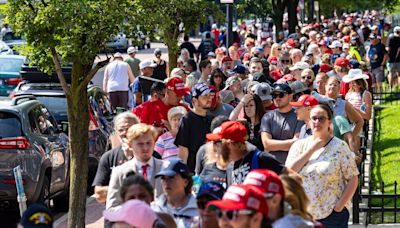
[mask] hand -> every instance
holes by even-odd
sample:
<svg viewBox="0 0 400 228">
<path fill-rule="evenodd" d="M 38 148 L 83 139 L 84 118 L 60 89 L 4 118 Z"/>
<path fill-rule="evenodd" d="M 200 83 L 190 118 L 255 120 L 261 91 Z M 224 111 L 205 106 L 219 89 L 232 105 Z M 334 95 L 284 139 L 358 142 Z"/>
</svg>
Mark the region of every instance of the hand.
<svg viewBox="0 0 400 228">
<path fill-rule="evenodd" d="M 336 212 L 341 212 L 344 208 L 344 206 L 340 206 L 336 204 L 333 210 Z"/>
<path fill-rule="evenodd" d="M 246 94 L 241 100 L 241 103 L 242 101 L 243 105 L 246 105 L 249 101 L 253 99 L 252 95 L 248 94 Z"/>
<path fill-rule="evenodd" d="M 309 143 L 308 151 L 312 153 L 320 149 L 324 146 L 326 142 L 323 140 L 319 138 L 315 138 L 317 139 L 312 140 L 310 144 Z"/>
</svg>

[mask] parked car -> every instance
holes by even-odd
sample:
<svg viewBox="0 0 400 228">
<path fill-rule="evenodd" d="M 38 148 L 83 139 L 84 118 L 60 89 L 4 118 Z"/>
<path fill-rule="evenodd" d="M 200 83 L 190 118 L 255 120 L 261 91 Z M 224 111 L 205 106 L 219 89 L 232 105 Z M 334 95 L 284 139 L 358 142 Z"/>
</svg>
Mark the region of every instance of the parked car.
<svg viewBox="0 0 400 228">
<path fill-rule="evenodd" d="M 3 41 L 0 41 L 0 55 L 12 55 L 14 54 L 12 49 Z"/>
<path fill-rule="evenodd" d="M 3 41 L 13 50 L 14 54 L 18 55 L 19 53 L 18 48 L 16 48 L 26 44 L 26 39 L 22 36 L 16 35 L 15 33 L 11 32 L 7 32 L 3 37 Z"/>
<path fill-rule="evenodd" d="M 26 194 L 28 203 L 41 202 L 49 205 L 50 199 L 53 199 L 54 206 L 59 210 L 64 210 L 68 208 L 69 172 L 69 154 L 68 145 L 69 141 L 68 136 L 57 129 L 57 123 L 47 108 L 38 100 L 32 96 L 19 96 L 14 98 L 0 97 L 0 196 L 0 211 L 18 210 L 17 196 L 13 168 L 19 165 L 21 169 L 24 189 Z"/>
<path fill-rule="evenodd" d="M 21 80 L 20 74 L 21 68 L 25 61 L 25 56 L 15 55 L 0 55 L 0 96 L 8 96 L 18 84 Z"/>
<path fill-rule="evenodd" d="M 111 145 L 109 141 L 109 136 L 113 130 L 112 121 L 113 117 L 109 100 L 100 87 L 89 85 L 87 90 L 88 92 L 90 121 L 89 124 L 89 175 L 88 182 L 90 187 L 93 180 L 97 169 L 98 163 L 103 153 L 110 149 Z M 60 125 L 59 127 L 63 128 L 64 132 L 68 134 L 68 123 L 67 100 L 64 92 L 61 86 L 58 82 L 58 78 L 54 77 L 54 75 L 49 76 L 42 73 L 35 67 L 24 66 L 20 76 L 24 79 L 15 89 L 10 96 L 33 95 L 40 101 L 45 104 Z M 67 77 L 67 83 L 70 79 L 70 68 L 63 68 Z"/>
<path fill-rule="evenodd" d="M 129 47 L 129 43 L 128 39 L 125 34 L 121 33 L 118 34 L 111 37 L 109 42 L 106 45 L 106 47 L 113 50 L 114 51 L 126 52 L 127 48 Z"/>
</svg>

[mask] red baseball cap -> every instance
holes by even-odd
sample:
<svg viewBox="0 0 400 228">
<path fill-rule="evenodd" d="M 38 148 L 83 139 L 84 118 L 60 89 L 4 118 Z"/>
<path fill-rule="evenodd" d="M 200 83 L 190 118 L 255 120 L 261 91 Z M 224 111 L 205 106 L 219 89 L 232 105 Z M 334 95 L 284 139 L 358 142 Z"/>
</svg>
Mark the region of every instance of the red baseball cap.
<svg viewBox="0 0 400 228">
<path fill-rule="evenodd" d="M 293 48 L 296 46 L 295 41 L 293 38 L 289 38 L 286 43 L 287 43 L 287 45 Z"/>
<path fill-rule="evenodd" d="M 327 64 L 321 64 L 319 70 L 319 72 L 327 73 L 327 72 L 331 71 L 331 67 Z"/>
<path fill-rule="evenodd" d="M 181 79 L 177 77 L 173 77 L 171 78 L 170 78 L 166 85 L 166 88 L 173 91 L 179 96 L 184 96 L 190 93 L 190 89 L 186 87 L 182 79 Z"/>
<path fill-rule="evenodd" d="M 222 63 L 230 61 L 233 61 L 231 57 L 229 56 L 223 56 L 221 60 L 221 64 Z"/>
<path fill-rule="evenodd" d="M 241 122 L 237 121 L 228 121 L 224 123 L 221 126 L 214 129 L 213 133 L 210 133 L 206 135 L 207 140 L 211 141 L 215 141 L 223 139 L 226 139 L 231 140 L 235 142 L 240 142 L 244 143 L 247 139 L 248 138 L 247 131 L 245 127 Z"/>
<path fill-rule="evenodd" d="M 270 64 L 275 65 L 277 64 L 278 60 L 278 59 L 275 55 L 274 57 L 270 57 L 268 60 Z"/>
<path fill-rule="evenodd" d="M 224 210 L 241 210 L 245 209 L 254 211 L 259 212 L 268 217 L 268 207 L 262 192 L 257 188 L 253 186 L 249 185 L 241 185 L 233 184 L 228 188 L 223 197 L 222 200 L 216 200 L 210 201 L 207 205 L 207 207 L 215 207 Z"/>
<path fill-rule="evenodd" d="M 296 102 L 290 102 L 291 107 L 292 106 L 299 107 L 311 107 L 319 104 L 318 100 L 313 96 L 312 95 L 304 94 L 303 96 L 302 94 Z"/>
<path fill-rule="evenodd" d="M 296 81 L 296 80 L 292 74 L 287 74 L 283 76 L 282 79 L 286 81 Z"/>
<path fill-rule="evenodd" d="M 336 59 L 334 64 L 335 66 L 348 67 L 350 64 L 349 60 L 343 57 L 340 57 Z"/>
<path fill-rule="evenodd" d="M 350 37 L 351 36 L 347 35 L 343 37 L 343 41 L 348 42 L 350 41 Z"/>
<path fill-rule="evenodd" d="M 274 194 L 278 194 L 282 196 L 283 199 L 284 195 L 284 188 L 280 177 L 274 172 L 270 170 L 264 169 L 254 169 L 247 175 L 243 183 L 244 185 L 249 186 L 253 186 L 257 188 L 262 192 L 264 196 L 269 197 L 271 193 Z"/>
<path fill-rule="evenodd" d="M 276 69 L 277 70 L 274 70 L 270 72 L 270 76 L 272 76 L 275 80 L 279 80 L 282 76 L 282 75 L 280 71 Z"/>
</svg>

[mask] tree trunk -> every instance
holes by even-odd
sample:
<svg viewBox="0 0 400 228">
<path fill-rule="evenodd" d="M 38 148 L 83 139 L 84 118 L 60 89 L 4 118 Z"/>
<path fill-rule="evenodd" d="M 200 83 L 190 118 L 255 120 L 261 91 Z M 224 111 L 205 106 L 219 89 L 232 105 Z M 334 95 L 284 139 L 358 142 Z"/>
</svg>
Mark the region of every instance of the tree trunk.
<svg viewBox="0 0 400 228">
<path fill-rule="evenodd" d="M 86 75 L 86 70 L 83 64 L 73 64 L 72 81 L 70 89 L 71 94 L 68 98 L 68 116 L 69 126 L 70 148 L 70 152 L 71 156 L 70 161 L 70 196 L 68 220 L 68 228 L 80 228 L 85 227 L 85 215 L 87 192 L 88 160 L 88 134 L 89 118 L 87 92 L 87 85 L 82 85 L 82 75 Z"/>
<path fill-rule="evenodd" d="M 280 42 L 279 35 L 280 32 L 283 31 L 283 25 L 282 27 L 283 20 L 283 16 L 285 8 L 287 4 L 287 0 L 272 0 L 272 8 L 273 14 L 272 12 L 272 17 L 274 21 L 275 27 L 275 37 L 277 42 Z"/>
<path fill-rule="evenodd" d="M 289 34 L 295 33 L 295 29 L 298 24 L 297 11 L 299 0 L 292 0 L 287 2 L 288 19 L 289 27 Z"/>
<path fill-rule="evenodd" d="M 169 71 L 172 71 L 172 69 L 177 67 L 177 61 L 179 48 L 178 43 L 178 39 L 179 33 L 168 32 L 164 34 L 167 35 L 164 37 L 165 43 L 166 44 L 168 48 L 169 65 Z"/>
</svg>

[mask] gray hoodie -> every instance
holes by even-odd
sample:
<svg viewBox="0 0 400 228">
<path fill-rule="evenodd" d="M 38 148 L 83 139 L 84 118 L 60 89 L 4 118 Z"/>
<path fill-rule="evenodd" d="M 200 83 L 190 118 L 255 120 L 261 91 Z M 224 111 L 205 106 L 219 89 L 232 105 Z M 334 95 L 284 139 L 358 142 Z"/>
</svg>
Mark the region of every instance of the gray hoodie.
<svg viewBox="0 0 400 228">
<path fill-rule="evenodd" d="M 195 198 L 194 198 L 192 194 L 191 194 L 187 197 L 189 197 L 187 204 L 182 207 L 178 208 L 174 208 L 169 205 L 165 194 L 163 194 L 158 197 L 157 197 L 156 201 L 152 203 L 151 208 L 156 212 L 161 212 L 169 214 L 173 217 L 178 228 L 189 228 L 194 221 L 195 221 L 194 218 L 199 216 Z"/>
</svg>

